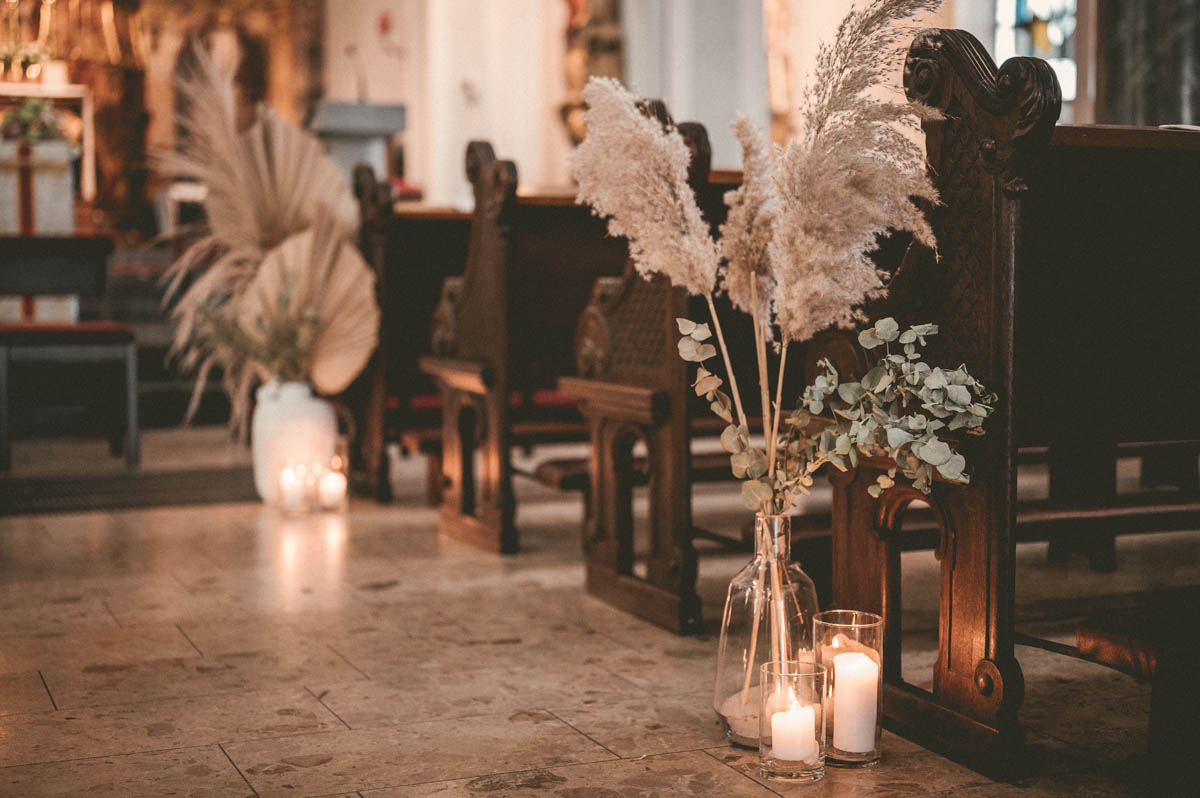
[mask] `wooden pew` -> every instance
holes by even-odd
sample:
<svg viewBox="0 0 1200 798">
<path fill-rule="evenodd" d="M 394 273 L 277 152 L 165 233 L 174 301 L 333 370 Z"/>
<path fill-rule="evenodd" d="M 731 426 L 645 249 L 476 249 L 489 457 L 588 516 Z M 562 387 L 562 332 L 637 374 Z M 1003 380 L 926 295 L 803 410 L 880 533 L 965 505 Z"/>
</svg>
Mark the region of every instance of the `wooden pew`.
<svg viewBox="0 0 1200 798">
<path fill-rule="evenodd" d="M 1023 676 L 1013 653 L 1015 543 L 1018 538 L 1097 529 L 1107 538 L 1117 533 L 1198 527 L 1200 503 L 1195 493 L 1116 495 L 1113 471 L 1120 443 L 1186 449 L 1200 439 L 1200 420 L 1188 410 L 1200 349 L 1189 328 L 1200 286 L 1194 218 L 1200 198 L 1200 135 L 1162 130 L 1056 125 L 1062 99 L 1053 71 L 1040 59 L 1013 58 L 997 70 L 982 44 L 963 31 L 924 31 L 911 44 L 904 74 L 908 96 L 943 111 L 945 119 L 925 122 L 927 154 L 943 203 L 931 213 L 941 258 L 913 249 L 895 274 L 889 297 L 870 311 L 873 318 L 894 314 L 902 323 L 935 322 L 942 328 L 929 350 L 931 361 L 967 365 L 999 398 L 985 437 L 961 442 L 974 473 L 970 486 L 938 482 L 929 498 L 901 485 L 872 500 L 866 490 L 886 463 L 867 464 L 848 475 L 833 474 L 834 596 L 839 605 L 880 612 L 885 617 L 884 712 L 889 727 L 986 770 L 1017 763 L 1023 737 L 1016 715 L 1023 698 Z M 905 510 L 916 499 L 928 499 L 938 528 L 937 556 L 941 563 L 939 646 L 931 693 L 907 684 L 901 676 L 899 552 L 906 536 Z M 1015 499 L 1017 450 L 1022 446 L 1046 446 L 1051 470 L 1051 499 L 1019 514 Z M 808 360 L 831 355 L 844 374 L 861 374 L 864 366 L 849 334 L 830 334 L 811 343 Z M 1194 473 L 1196 459 L 1178 461 Z"/>
<path fill-rule="evenodd" d="M 355 171 L 355 189 L 362 218 L 360 247 L 376 273 L 381 316 L 379 349 L 367 369 L 356 405 L 363 409 L 357 415 L 360 428 L 359 459 L 367 479 L 367 490 L 381 500 L 390 498 L 386 444 L 400 442 L 412 454 L 425 454 L 433 467 L 426 488 L 431 503 L 437 502 L 440 486 L 440 396 L 434 382 L 418 368 L 418 358 L 431 350 L 430 321 L 441 295 L 442 283 L 447 276 L 461 274 L 465 263 L 471 214 L 457 209 L 409 203 L 393 203 L 388 185 L 377 181 L 371 169 L 363 164 Z"/>
<path fill-rule="evenodd" d="M 574 203 L 574 195 L 518 195 L 516 168 L 512 162 L 497 160 L 490 145 L 474 141 L 467 147 L 467 175 L 474 187 L 475 201 L 464 273 L 445 280 L 430 336 L 434 354 L 420 359 L 420 368 L 438 384 L 442 398 L 442 490 L 439 531 L 506 554 L 518 551 L 511 447 L 553 440 L 584 440 L 587 431 L 574 405 L 555 392 L 556 377 L 573 372 L 572 332 L 597 276 L 620 274 L 628 253 L 624 241 L 607 237 L 604 223 Z"/>
</svg>

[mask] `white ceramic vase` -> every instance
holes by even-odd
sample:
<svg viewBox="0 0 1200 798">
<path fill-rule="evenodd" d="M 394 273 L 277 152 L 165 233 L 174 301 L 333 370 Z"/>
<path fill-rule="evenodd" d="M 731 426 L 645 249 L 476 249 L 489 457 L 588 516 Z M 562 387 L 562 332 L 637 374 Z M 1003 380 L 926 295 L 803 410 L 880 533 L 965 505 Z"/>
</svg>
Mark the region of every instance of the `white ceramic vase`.
<svg viewBox="0 0 1200 798">
<path fill-rule="evenodd" d="M 298 466 L 328 468 L 335 451 L 337 436 L 336 414 L 329 402 L 313 395 L 310 385 L 300 382 L 280 382 L 272 380 L 258 388 L 251 423 L 251 440 L 256 490 L 263 501 L 269 504 L 276 504 L 281 470 L 288 466 Z"/>
</svg>

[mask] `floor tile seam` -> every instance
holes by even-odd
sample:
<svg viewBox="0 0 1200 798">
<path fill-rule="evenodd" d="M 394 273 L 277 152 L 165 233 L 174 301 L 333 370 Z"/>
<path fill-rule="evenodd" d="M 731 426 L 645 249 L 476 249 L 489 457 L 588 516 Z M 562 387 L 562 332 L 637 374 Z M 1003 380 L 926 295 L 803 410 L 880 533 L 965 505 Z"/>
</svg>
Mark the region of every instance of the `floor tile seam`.
<svg viewBox="0 0 1200 798">
<path fill-rule="evenodd" d="M 217 746 L 230 764 L 242 779 L 253 795 L 258 796 L 259 794 L 253 785 L 242 771 L 233 760 L 225 749 L 222 743 L 218 743 Z"/>
<path fill-rule="evenodd" d="M 717 749 L 704 749 L 703 753 L 708 756 L 716 762 L 737 774 L 747 781 L 761 788 L 774 795 L 781 796 L 783 795 L 773 788 L 758 781 L 746 773 L 733 766 L 732 764 L 717 757 L 712 751 Z"/>
<path fill-rule="evenodd" d="M 371 681 L 373 678 L 338 650 L 334 648 L 332 644 L 325 642 L 323 645 L 358 673 L 366 680 Z"/>
<path fill-rule="evenodd" d="M 542 709 L 544 711 L 575 732 L 601 748 L 616 758 L 621 759 L 621 756 L 585 732 L 581 730 L 551 710 L 547 709 Z"/>
<path fill-rule="evenodd" d="M 350 724 L 335 711 L 324 702 L 323 698 L 328 692 L 327 690 L 318 696 L 313 690 L 305 684 L 304 688 L 314 699 L 349 730 L 354 728 Z"/>
</svg>

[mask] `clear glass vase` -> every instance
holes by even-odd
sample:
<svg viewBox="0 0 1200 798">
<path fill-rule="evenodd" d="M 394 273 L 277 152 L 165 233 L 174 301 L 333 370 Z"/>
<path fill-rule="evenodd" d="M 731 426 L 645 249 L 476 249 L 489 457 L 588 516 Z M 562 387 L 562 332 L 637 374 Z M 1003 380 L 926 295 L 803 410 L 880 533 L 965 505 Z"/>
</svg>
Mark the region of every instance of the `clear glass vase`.
<svg viewBox="0 0 1200 798">
<path fill-rule="evenodd" d="M 774 660 L 812 662 L 812 618 L 819 609 L 815 589 L 811 580 L 790 557 L 790 516 L 760 514 L 755 519 L 755 558 L 734 577 L 729 586 L 720 635 L 714 696 L 714 708 L 723 721 L 728 738 L 736 745 L 757 749 L 759 744 L 760 670 L 763 663 Z"/>
</svg>

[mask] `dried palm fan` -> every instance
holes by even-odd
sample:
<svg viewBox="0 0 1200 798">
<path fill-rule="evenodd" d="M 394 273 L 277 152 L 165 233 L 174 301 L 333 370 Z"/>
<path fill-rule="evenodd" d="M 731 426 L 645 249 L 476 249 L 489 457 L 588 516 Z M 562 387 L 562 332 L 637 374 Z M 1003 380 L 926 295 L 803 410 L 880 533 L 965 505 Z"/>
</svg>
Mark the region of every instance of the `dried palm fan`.
<svg viewBox="0 0 1200 798">
<path fill-rule="evenodd" d="M 232 76 L 222 72 L 198 41 L 193 43 L 195 70 L 176 82 L 186 106 L 178 119 L 182 149 L 157 155 L 159 171 L 200 182 L 208 189 L 204 204 L 209 230 L 183 253 L 168 271 L 164 303 L 174 302 L 171 314 L 177 324 L 172 352 L 185 370 L 195 370 L 197 377 L 186 419 L 192 419 L 211 368 L 218 366 L 224 371 L 224 385 L 232 404 L 231 425 L 238 434 L 244 434 L 251 386 L 258 374 L 228 341 L 232 313 L 267 250 L 313 225 L 322 206 L 330 207 L 336 228 L 345 236 L 358 227 L 358 208 L 343 176 L 315 137 L 261 107 L 252 126 L 238 133 L 234 119 L 234 92 Z"/>
<path fill-rule="evenodd" d="M 338 224 L 331 214 L 322 213 L 312 228 L 292 236 L 267 253 L 236 307 L 236 321 L 250 356 L 262 373 L 286 380 L 308 380 L 320 394 L 335 394 L 343 391 L 362 370 L 376 345 L 380 315 L 375 295 L 374 274 L 357 249 L 339 233 Z"/>
</svg>

